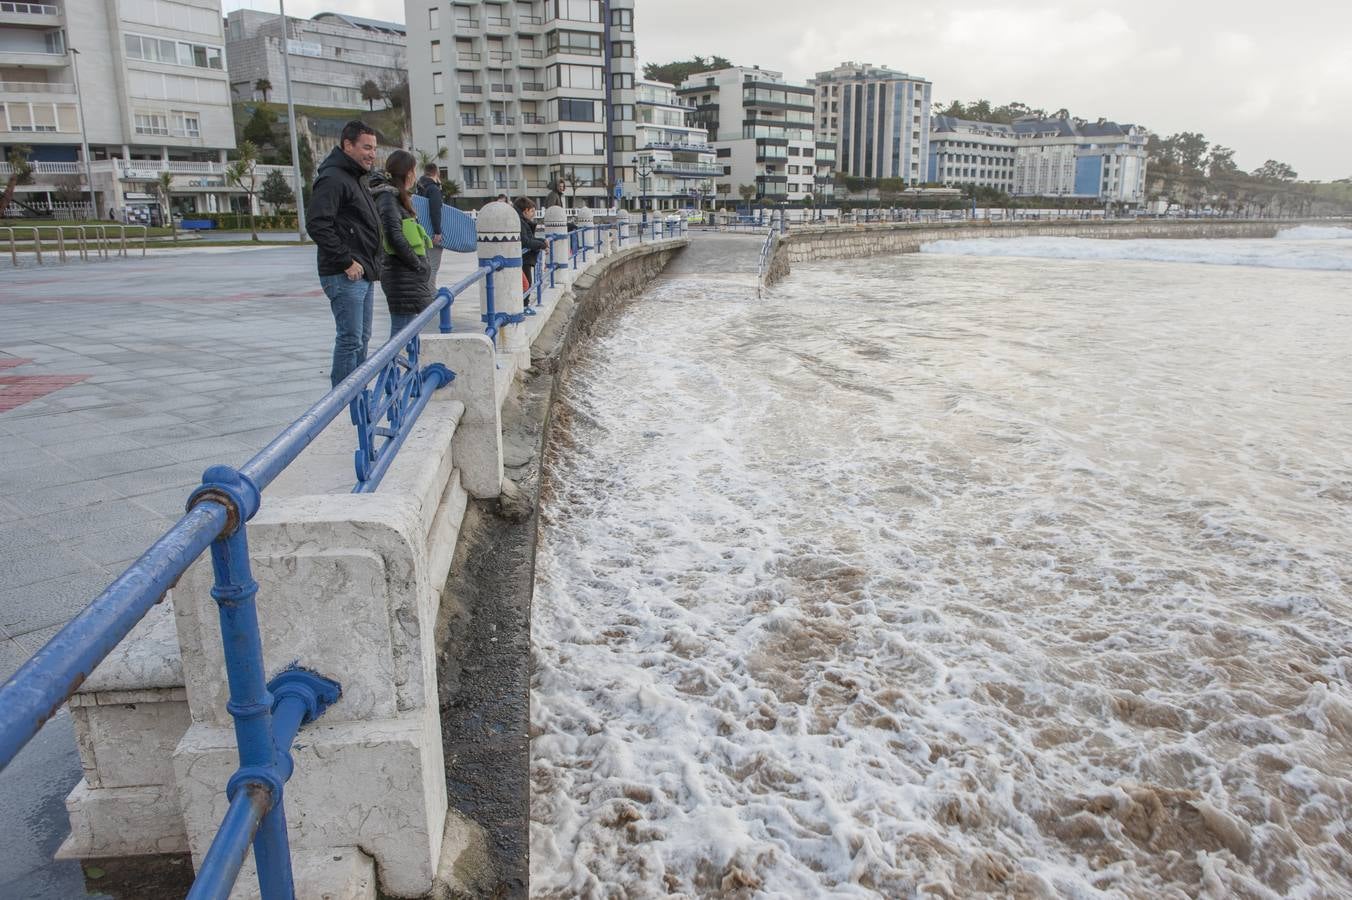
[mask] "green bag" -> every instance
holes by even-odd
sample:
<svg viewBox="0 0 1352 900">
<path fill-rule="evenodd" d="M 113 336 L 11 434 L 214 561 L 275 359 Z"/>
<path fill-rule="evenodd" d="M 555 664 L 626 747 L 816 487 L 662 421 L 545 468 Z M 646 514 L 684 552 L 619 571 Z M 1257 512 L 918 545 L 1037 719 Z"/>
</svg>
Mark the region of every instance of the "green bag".
<svg viewBox="0 0 1352 900">
<path fill-rule="evenodd" d="M 428 249 L 432 246 L 431 238 L 417 220 L 413 217 L 404 217 L 401 222 L 403 235 L 415 254 L 420 257 L 426 257 Z M 394 250 L 387 237 L 385 237 L 382 230 L 382 243 L 384 252 L 388 255 L 394 255 Z"/>
</svg>

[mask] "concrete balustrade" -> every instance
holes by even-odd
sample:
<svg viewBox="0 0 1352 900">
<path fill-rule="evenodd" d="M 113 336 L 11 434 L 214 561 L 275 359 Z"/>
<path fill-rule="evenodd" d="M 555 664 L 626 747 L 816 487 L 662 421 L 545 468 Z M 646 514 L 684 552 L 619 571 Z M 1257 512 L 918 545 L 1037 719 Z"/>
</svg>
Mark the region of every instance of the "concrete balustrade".
<svg viewBox="0 0 1352 900">
<path fill-rule="evenodd" d="M 352 495 L 355 436 L 347 416 L 339 416 L 268 489 L 248 531 L 264 654 L 270 678 L 294 661 L 342 683 L 342 696 L 319 721 L 302 729 L 294 745 L 295 773 L 284 791 L 288 833 L 296 862 L 297 896 L 374 897 L 376 882 L 391 897 L 421 897 L 455 890 L 456 865 L 486 844 L 478 827 L 448 808 L 434 634 L 467 502 L 499 496 L 503 482 L 502 408 L 520 372 L 530 364 L 530 349 L 564 299 L 609 279 L 608 296 L 632 291 L 684 240 L 668 240 L 589 256 L 577 272 L 561 268 L 535 314 L 501 327 L 496 344 L 482 333 L 422 336 L 421 364 L 444 363 L 457 377 L 431 398 L 376 492 Z M 61 855 L 91 857 L 190 851 L 199 866 L 228 806 L 224 786 L 238 763 L 209 558 L 203 557 L 88 680 L 71 703 L 85 776 L 66 800 L 73 829 Z M 511 206 L 496 202 L 478 213 L 479 260 L 501 258 L 508 264 L 492 275 L 496 313 L 522 313 L 519 220 Z M 566 234 L 564 210 L 553 206 L 544 215 L 545 234 Z M 251 861 L 242 872 L 232 897 L 258 895 Z M 567 240 L 556 247 L 557 259 L 567 259 Z"/>
</svg>

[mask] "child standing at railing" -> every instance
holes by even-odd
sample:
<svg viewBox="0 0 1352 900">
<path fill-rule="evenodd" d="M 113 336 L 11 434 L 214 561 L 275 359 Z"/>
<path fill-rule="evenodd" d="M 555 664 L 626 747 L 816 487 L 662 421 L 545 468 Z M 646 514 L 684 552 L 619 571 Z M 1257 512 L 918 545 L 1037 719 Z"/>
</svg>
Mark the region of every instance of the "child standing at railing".
<svg viewBox="0 0 1352 900">
<path fill-rule="evenodd" d="M 427 259 L 428 250 L 432 247 L 432 240 L 417 221 L 410 195 L 416 181 L 416 158 L 405 150 L 396 150 L 386 160 L 386 174 L 372 173 L 371 188 L 380 217 L 382 241 L 385 257 L 381 272 L 380 282 L 390 312 L 392 337 L 406 326 L 432 302 L 433 294 L 429 280 L 430 266 Z"/>
<path fill-rule="evenodd" d="M 529 197 L 521 196 L 514 201 L 514 206 L 521 220 L 521 237 L 523 276 L 523 292 L 530 289 L 540 250 L 545 250 L 548 246 L 546 241 L 536 236 L 536 223 L 534 218 L 536 213 L 536 204 Z"/>
</svg>

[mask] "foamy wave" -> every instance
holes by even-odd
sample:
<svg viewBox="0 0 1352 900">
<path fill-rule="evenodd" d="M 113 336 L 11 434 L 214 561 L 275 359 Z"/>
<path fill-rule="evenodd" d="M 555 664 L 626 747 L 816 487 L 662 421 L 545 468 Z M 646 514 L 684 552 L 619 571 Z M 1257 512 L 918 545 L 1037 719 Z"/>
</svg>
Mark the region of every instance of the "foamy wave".
<svg viewBox="0 0 1352 900">
<path fill-rule="evenodd" d="M 1352 239 L 1352 228 L 1337 226 L 1316 226 L 1303 225 L 1281 230 L 1275 237 L 1279 240 L 1341 240 Z"/>
<path fill-rule="evenodd" d="M 1313 243 L 1298 244 L 1257 240 L 1117 240 L 1049 237 L 1022 237 L 999 239 L 941 240 L 921 246 L 922 254 L 1015 258 L 1039 258 L 1096 261 L 1145 261 L 1310 270 L 1352 271 L 1352 245 Z"/>
</svg>

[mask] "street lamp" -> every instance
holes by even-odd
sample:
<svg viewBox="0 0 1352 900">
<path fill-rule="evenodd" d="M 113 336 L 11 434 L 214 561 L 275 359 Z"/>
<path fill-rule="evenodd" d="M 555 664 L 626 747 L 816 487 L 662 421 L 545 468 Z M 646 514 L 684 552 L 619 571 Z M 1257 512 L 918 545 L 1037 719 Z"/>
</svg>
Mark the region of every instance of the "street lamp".
<svg viewBox="0 0 1352 900">
<path fill-rule="evenodd" d="M 89 192 L 90 218 L 95 219 L 101 218 L 96 207 L 96 201 L 88 141 L 79 80 L 78 65 L 79 51 L 72 47 L 67 46 L 68 51 L 72 54 L 72 66 L 81 134 L 81 146 Z"/>
<path fill-rule="evenodd" d="M 640 180 L 640 208 L 643 222 L 647 221 L 647 209 L 646 204 L 648 184 L 648 180 L 654 170 L 651 158 L 634 156 L 631 161 L 635 166 L 635 170 Z"/>
<path fill-rule="evenodd" d="M 284 0 L 278 0 L 283 32 L 282 58 L 284 86 L 287 98 L 288 125 L 293 166 L 293 176 L 296 186 L 296 200 L 298 235 L 298 240 L 304 242 L 306 230 L 303 187 L 299 160 L 297 131 L 291 82 L 289 72 L 289 30 L 285 10 Z"/>
</svg>

